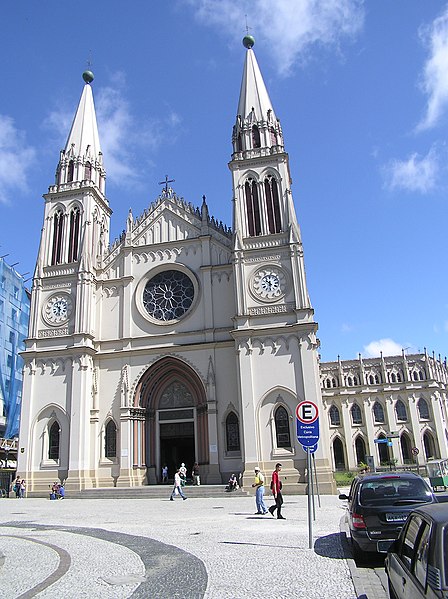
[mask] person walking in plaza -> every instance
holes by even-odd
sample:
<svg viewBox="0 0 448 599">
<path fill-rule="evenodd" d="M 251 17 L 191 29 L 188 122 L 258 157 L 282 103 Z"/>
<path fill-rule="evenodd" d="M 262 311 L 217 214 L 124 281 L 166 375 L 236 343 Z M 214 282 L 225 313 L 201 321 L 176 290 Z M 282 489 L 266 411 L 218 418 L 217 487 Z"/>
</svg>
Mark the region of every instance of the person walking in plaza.
<svg viewBox="0 0 448 599">
<path fill-rule="evenodd" d="M 167 465 L 164 465 L 162 468 L 162 483 L 165 484 L 168 482 L 168 469 Z"/>
<path fill-rule="evenodd" d="M 193 484 L 197 486 L 200 486 L 200 473 L 199 466 L 197 462 L 195 462 L 193 466 L 192 472 Z"/>
<path fill-rule="evenodd" d="M 22 479 L 20 485 L 20 497 L 23 498 L 25 497 L 26 489 L 26 483 L 24 479 Z"/>
<path fill-rule="evenodd" d="M 179 469 L 179 473 L 181 480 L 182 487 L 183 486 L 185 486 L 187 481 L 187 469 L 185 465 L 185 463 L 181 463 L 181 465 Z"/>
<path fill-rule="evenodd" d="M 254 467 L 255 477 L 254 482 L 251 486 L 256 489 L 256 494 L 255 494 L 257 510 L 256 514 L 263 515 L 267 513 L 268 511 L 264 502 L 264 476 L 261 471 L 259 467 Z"/>
<path fill-rule="evenodd" d="M 277 511 L 277 519 L 285 519 L 281 512 L 281 508 L 283 503 L 283 499 L 281 491 L 282 484 L 279 478 L 279 474 L 282 467 L 281 463 L 277 463 L 274 470 L 272 474 L 271 483 L 271 490 L 274 496 L 275 504 L 269 508 L 269 511 L 273 517 L 276 509 Z"/>
<path fill-rule="evenodd" d="M 15 494 L 16 498 L 21 498 L 21 480 L 19 476 L 18 476 L 15 481 L 13 486 L 13 490 Z"/>
<path fill-rule="evenodd" d="M 173 490 L 171 494 L 170 499 L 172 502 L 174 499 L 175 495 L 179 494 L 182 498 L 184 500 L 188 499 L 187 498 L 184 494 L 182 490 L 180 471 L 178 468 L 174 476 L 174 485 Z"/>
</svg>

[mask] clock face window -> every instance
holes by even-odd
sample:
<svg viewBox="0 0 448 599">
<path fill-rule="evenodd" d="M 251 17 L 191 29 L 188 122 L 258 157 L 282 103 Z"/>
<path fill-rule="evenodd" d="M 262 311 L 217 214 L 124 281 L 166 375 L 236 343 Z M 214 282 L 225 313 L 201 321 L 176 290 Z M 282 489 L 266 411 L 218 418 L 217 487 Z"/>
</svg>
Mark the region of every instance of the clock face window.
<svg viewBox="0 0 448 599">
<path fill-rule="evenodd" d="M 47 321 L 48 322 L 54 325 L 61 324 L 69 319 L 72 309 L 72 301 L 70 297 L 64 294 L 65 295 L 56 295 L 51 297 L 46 303 L 44 309 L 44 316 Z"/>
<path fill-rule="evenodd" d="M 143 305 L 148 314 L 156 320 L 164 322 L 176 321 L 182 317 L 188 311 L 192 304 L 194 299 L 194 286 L 193 282 L 184 272 L 177 270 L 169 270 L 158 273 L 146 283 L 143 293 Z"/>
<path fill-rule="evenodd" d="M 284 272 L 279 268 L 273 266 L 260 269 L 253 275 L 251 286 L 251 291 L 254 296 L 265 301 L 275 301 L 283 297 L 286 291 L 286 277 Z"/>
</svg>

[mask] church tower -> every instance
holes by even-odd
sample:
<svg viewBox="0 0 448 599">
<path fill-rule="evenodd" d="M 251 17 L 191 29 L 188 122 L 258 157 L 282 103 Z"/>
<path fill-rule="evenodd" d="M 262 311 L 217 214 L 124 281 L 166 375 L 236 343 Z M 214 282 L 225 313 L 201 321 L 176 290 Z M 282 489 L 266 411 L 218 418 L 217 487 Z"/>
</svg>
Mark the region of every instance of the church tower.
<svg viewBox="0 0 448 599">
<path fill-rule="evenodd" d="M 109 243 L 109 227 L 111 212 L 105 193 L 105 176 L 91 85 L 94 76 L 89 70 L 82 74 L 85 84 L 65 147 L 61 152 L 56 171 L 55 182 L 45 195 L 44 221 L 34 277 L 29 332 L 24 355 L 25 363 L 24 393 L 30 403 L 22 413 L 20 445 L 26 449 L 19 456 L 19 470 L 22 474 L 54 469 L 62 480 L 70 469 L 70 479 L 76 480 L 78 472 L 85 472 L 88 468 L 90 406 L 94 384 L 94 340 L 97 335 L 96 310 L 96 272 L 101 266 L 103 254 Z M 35 434 L 44 438 L 44 464 L 31 464 L 42 452 L 32 450 L 33 444 L 40 443 Z M 27 421 L 34 414 L 38 414 L 42 430 L 34 431 L 33 438 L 25 438 L 31 433 L 32 423 Z M 45 398 L 35 388 L 46 388 Z M 35 480 L 34 487 L 38 488 L 40 482 Z"/>
<path fill-rule="evenodd" d="M 295 408 L 303 399 L 315 403 L 323 417 L 319 375 L 317 326 L 307 289 L 301 236 L 293 203 L 288 155 L 285 151 L 282 129 L 271 102 L 253 50 L 254 38 L 248 35 L 242 42 L 247 49 L 236 120 L 232 135 L 233 155 L 229 165 L 233 180 L 233 216 L 234 236 L 233 257 L 236 299 L 235 327 L 233 334 L 236 345 L 240 403 L 242 414 L 246 473 L 259 463 L 267 471 L 273 468 L 276 462 L 281 462 L 289 486 L 304 481 L 306 455 L 296 441 Z M 321 425 L 321 435 L 316 461 L 321 480 L 330 490 L 333 484 L 330 470 L 329 445 L 325 427 Z"/>
</svg>

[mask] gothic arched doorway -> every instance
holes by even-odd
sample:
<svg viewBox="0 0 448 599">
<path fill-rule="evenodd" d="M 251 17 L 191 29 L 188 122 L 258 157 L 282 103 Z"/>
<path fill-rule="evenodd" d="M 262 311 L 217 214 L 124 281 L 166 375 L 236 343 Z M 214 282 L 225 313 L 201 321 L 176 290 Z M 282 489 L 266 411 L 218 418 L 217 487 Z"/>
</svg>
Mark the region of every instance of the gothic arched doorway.
<svg viewBox="0 0 448 599">
<path fill-rule="evenodd" d="M 179 359 L 168 357 L 157 361 L 143 376 L 136 390 L 134 405 L 139 410 L 140 420 L 144 420 L 144 430 L 142 430 L 142 423 L 134 422 L 134 447 L 145 461 L 147 469 L 147 481 L 161 482 L 161 470 L 164 465 L 168 466 L 169 478 L 173 478 L 176 469 L 184 461 L 189 476 L 195 460 L 201 465 L 209 464 L 209 453 L 207 407 L 204 385 L 193 369 Z"/>
<path fill-rule="evenodd" d="M 336 437 L 333 442 L 333 452 L 334 464 L 335 470 L 345 470 L 345 460 L 343 443 L 339 437 Z"/>
</svg>

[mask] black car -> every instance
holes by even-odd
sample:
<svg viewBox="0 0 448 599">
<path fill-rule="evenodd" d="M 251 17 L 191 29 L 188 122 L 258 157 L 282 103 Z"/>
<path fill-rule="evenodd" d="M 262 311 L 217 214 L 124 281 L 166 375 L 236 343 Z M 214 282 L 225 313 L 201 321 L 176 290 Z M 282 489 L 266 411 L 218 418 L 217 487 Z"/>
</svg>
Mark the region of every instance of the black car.
<svg viewBox="0 0 448 599">
<path fill-rule="evenodd" d="M 409 513 L 414 509 L 422 505 L 437 502 L 432 491 L 423 478 L 411 472 L 392 472 L 357 476 L 353 481 L 348 496 L 344 494 L 339 495 L 339 499 L 348 500 L 348 521 L 354 557 L 359 560 L 366 556 L 366 552 L 386 553 L 393 541 L 397 539 Z"/>
<path fill-rule="evenodd" d="M 391 599 L 418 598 L 445 599 L 448 595 L 448 504 L 442 503 L 418 508 L 410 514 L 398 540 L 393 543 L 385 560 L 385 567 L 389 585 L 389 594 Z"/>
</svg>

